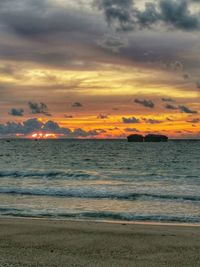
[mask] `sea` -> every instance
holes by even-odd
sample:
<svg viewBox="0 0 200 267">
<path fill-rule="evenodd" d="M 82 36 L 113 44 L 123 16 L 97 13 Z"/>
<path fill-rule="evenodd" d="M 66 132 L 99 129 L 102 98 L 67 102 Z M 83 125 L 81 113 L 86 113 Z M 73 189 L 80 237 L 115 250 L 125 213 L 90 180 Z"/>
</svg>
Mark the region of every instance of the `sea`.
<svg viewBox="0 0 200 267">
<path fill-rule="evenodd" d="M 22 140 L 0 140 L 0 217 L 48 218 L 52 219 L 95 220 L 141 222 L 177 223 L 200 224 L 200 141 L 181 141 L 171 140 L 166 143 L 129 143 L 125 140 Z"/>
</svg>

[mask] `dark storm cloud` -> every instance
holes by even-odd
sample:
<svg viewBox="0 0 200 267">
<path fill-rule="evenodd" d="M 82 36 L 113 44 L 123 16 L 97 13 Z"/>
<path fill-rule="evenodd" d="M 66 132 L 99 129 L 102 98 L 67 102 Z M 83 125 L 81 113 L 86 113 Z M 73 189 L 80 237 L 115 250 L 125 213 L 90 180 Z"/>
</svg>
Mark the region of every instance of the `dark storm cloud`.
<svg viewBox="0 0 200 267">
<path fill-rule="evenodd" d="M 12 108 L 9 113 L 10 115 L 15 116 L 23 116 L 24 114 L 24 109 L 20 109 Z"/>
<path fill-rule="evenodd" d="M 40 130 L 43 125 L 39 120 L 35 119 L 30 119 L 26 121 L 22 124 L 21 123 L 22 130 L 21 128 L 21 133 L 25 133 L 23 134 L 29 133 L 33 131 L 35 131 Z"/>
<path fill-rule="evenodd" d="M 122 120 L 123 123 L 128 124 L 133 124 L 140 123 L 140 120 L 134 117 L 130 117 L 130 118 L 123 117 Z"/>
<path fill-rule="evenodd" d="M 132 15 L 134 11 L 133 6 L 133 1 L 131 0 L 122 0 L 124 1 L 118 0 L 95 0 L 94 3 L 96 3 L 97 7 L 104 13 L 106 20 L 108 24 L 112 24 L 112 23 L 116 24 L 117 29 L 123 30 L 124 31 L 131 30 L 133 26 Z"/>
<path fill-rule="evenodd" d="M 60 68 L 67 66 L 72 69 L 91 68 L 95 65 L 90 61 L 95 61 L 96 55 L 91 56 L 89 52 L 96 48 L 98 44 L 93 40 L 101 39 L 105 32 L 105 23 L 101 20 L 91 11 L 87 11 L 87 9 L 83 9 L 83 12 L 74 7 L 66 5 L 62 7 L 55 3 L 51 5 L 49 1 L 38 1 L 33 5 L 34 1 L 9 1 L 9 3 L 2 3 L 0 10 L 0 32 L 1 36 L 0 49 L 1 59 L 10 60 L 34 62 L 56 66 Z M 15 38 L 16 42 L 12 43 Z"/>
<path fill-rule="evenodd" d="M 156 65 L 167 61 L 174 62 L 175 68 L 181 68 L 182 58 L 185 56 L 189 66 L 194 64 L 194 60 L 199 66 L 199 59 L 195 56 L 193 61 L 187 57 L 187 52 L 193 52 L 193 48 L 196 41 L 188 34 L 178 36 L 172 32 L 170 34 L 164 30 L 165 26 L 159 24 L 159 31 L 136 31 L 127 35 L 122 32 L 109 31 L 104 18 L 101 17 L 100 12 L 96 9 L 88 11 L 85 7 L 81 11 L 64 2 L 64 8 L 55 3 L 51 5 L 52 1 L 35 1 L 15 0 L 11 1 L 1 1 L 0 16 L 0 56 L 2 60 L 17 61 L 16 68 L 17 69 L 18 64 L 29 63 L 33 64 L 38 63 L 45 67 L 45 66 L 68 70 L 94 70 L 104 68 L 104 64 L 112 64 L 118 66 L 132 66 L 136 67 L 141 66 L 145 68 L 161 68 Z M 132 15 L 140 17 L 137 21 L 138 28 L 145 27 L 149 28 L 153 24 L 155 10 L 160 14 L 160 7 L 155 2 L 155 7 L 147 4 L 144 10 L 139 10 L 133 5 L 130 10 L 125 12 L 129 12 L 128 18 L 128 23 L 136 23 Z M 127 10 L 132 1 L 106 1 L 99 1 L 103 5 L 118 6 L 117 8 L 123 6 L 122 10 Z M 162 83 L 173 85 L 174 79 Z M 117 17 L 112 22 L 121 25 Z M 151 19 L 146 15 L 151 12 Z M 146 12 L 144 17 L 142 17 L 142 12 Z M 16 71 L 8 68 L 7 71 Z M 118 53 L 110 53 L 110 49 L 112 51 Z M 83 86 L 80 81 L 79 87 Z M 156 82 L 160 83 L 159 78 Z M 147 27 L 147 21 L 150 21 Z M 146 20 L 142 22 L 142 18 Z"/>
<path fill-rule="evenodd" d="M 31 119 L 24 121 L 23 123 L 9 122 L 5 123 L 7 124 L 0 124 L 0 136 L 14 136 L 17 134 L 27 135 L 31 134 L 35 132 L 49 133 L 60 134 L 64 137 L 68 138 L 89 137 L 97 137 L 101 134 L 106 133 L 106 131 L 102 129 L 95 129 L 87 131 L 84 130 L 80 128 L 76 129 L 73 132 L 71 129 L 67 128 L 61 127 L 55 122 L 50 120 L 45 123 L 40 122 L 38 119 L 34 118 L 35 119 Z"/>
<path fill-rule="evenodd" d="M 0 136 L 18 134 L 16 133 L 21 133 L 22 131 L 22 125 L 19 123 L 12 122 L 8 122 L 5 124 L 0 124 Z"/>
<path fill-rule="evenodd" d="M 51 120 L 49 121 L 44 124 L 43 123 L 42 130 L 44 132 L 48 132 L 52 133 L 61 134 L 67 135 L 71 134 L 71 130 L 67 128 L 63 128 L 58 125 L 59 124 L 55 122 Z"/>
<path fill-rule="evenodd" d="M 137 10 L 137 17 L 139 25 L 141 25 L 143 27 L 147 27 L 147 28 L 158 21 L 160 19 L 161 19 L 160 15 L 155 4 L 147 2 L 146 4 L 145 2 L 145 9 L 146 10 L 142 11 Z"/>
<path fill-rule="evenodd" d="M 9 135 L 14 134 L 14 135 L 18 133 L 19 134 L 23 134 L 25 135 L 31 133 L 31 132 L 41 130 L 41 128 L 43 125 L 41 122 L 36 119 L 28 119 L 30 120 L 25 121 L 22 123 L 8 122 L 5 124 L 0 124 L 0 135 Z"/>
<path fill-rule="evenodd" d="M 42 102 L 40 103 L 35 103 L 30 101 L 28 104 L 31 111 L 31 114 L 42 114 L 46 116 L 50 116 L 52 115 L 48 112 L 48 108 L 46 104 Z"/>
<path fill-rule="evenodd" d="M 147 62 L 154 62 L 179 59 L 180 51 L 184 54 L 184 49 L 188 49 L 187 43 L 181 39 L 179 44 L 174 36 L 174 43 L 169 46 L 169 37 L 164 33 L 156 37 L 148 34 L 140 35 L 137 31 L 132 35 L 127 35 L 127 41 L 124 34 L 113 31 L 108 31 L 105 22 L 98 13 L 97 8 L 89 11 L 83 6 L 81 11 L 74 7 L 66 5 L 62 7 L 57 4 L 50 4 L 50 1 L 35 1 L 15 0 L 1 2 L 0 15 L 0 35 L 1 33 L 0 49 L 1 59 L 8 60 L 15 60 L 19 62 L 36 62 L 41 64 L 60 68 L 77 69 L 91 69 L 98 68 L 98 64 L 103 62 L 115 64 L 132 64 L 136 65 L 138 62 L 147 66 Z M 108 0 L 99 0 L 97 4 L 98 8 L 110 17 L 110 22 L 115 23 L 120 27 L 128 29 L 131 22 L 138 29 L 142 27 L 149 27 L 154 24 L 151 20 L 155 20 L 154 10 L 160 13 L 159 5 L 155 4 L 146 4 L 145 10 L 138 10 L 132 3 L 132 1 Z M 154 53 L 148 53 L 151 49 Z M 110 50 L 117 53 L 110 53 Z M 16 43 L 12 41 L 16 39 Z M 173 52 L 171 48 L 173 45 Z"/>
<path fill-rule="evenodd" d="M 83 10 L 85 12 L 79 12 L 78 9 L 66 6 L 65 8 L 54 5 L 47 1 L 28 1 L 20 0 L 18 1 L 5 1 L 0 3 L 1 7 L 0 12 L 0 23 L 5 26 L 9 30 L 14 32 L 22 36 L 32 37 L 41 36 L 48 36 L 53 34 L 64 33 L 73 36 L 75 32 L 82 33 L 102 33 L 103 25 L 97 18 L 95 13 L 88 13 L 87 9 Z M 189 30 L 199 28 L 199 23 L 198 14 L 191 14 L 189 10 L 187 1 L 162 0 L 155 3 L 146 3 L 144 10 L 140 10 L 134 6 L 134 2 L 131 0 L 94 0 L 95 3 L 99 10 L 103 12 L 108 23 L 116 25 L 117 29 L 121 29 L 123 31 L 131 30 L 138 27 L 146 27 L 148 28 L 158 22 L 163 22 L 177 28 Z M 110 46 L 116 46 L 116 49 L 123 44 L 119 43 L 119 40 L 113 39 Z M 102 45 L 108 46 L 107 42 L 102 42 Z"/>
<path fill-rule="evenodd" d="M 135 99 L 134 102 L 148 108 L 154 108 L 155 106 L 155 104 L 150 100 L 145 100 Z"/>
<path fill-rule="evenodd" d="M 47 1 L 26 1 L 21 0 L 17 1 L 10 1 L 10 4 L 4 5 L 2 4 L 4 8 L 1 8 L 0 13 L 0 22 L 5 25 L 11 30 L 15 32 L 20 35 L 27 36 L 35 36 L 43 34 L 49 34 L 61 32 L 69 32 L 72 30 L 76 31 L 76 30 L 80 31 L 84 29 L 88 26 L 87 19 L 83 16 L 75 9 L 70 9 L 53 6 Z"/>
<path fill-rule="evenodd" d="M 189 6 L 189 2 L 185 0 L 180 1 L 170 0 L 160 0 L 153 3 L 146 2 L 144 10 L 140 10 L 134 6 L 133 1 L 129 0 L 122 1 L 120 0 L 95 0 L 96 4 L 99 9 L 102 10 L 108 23 L 117 24 L 117 29 L 124 30 L 131 30 L 141 26 L 149 28 L 155 24 L 161 22 L 168 26 L 172 26 L 179 29 L 186 30 L 194 30 L 199 29 L 199 16 L 198 12 L 193 14 L 190 11 Z"/>
<path fill-rule="evenodd" d="M 74 102 L 72 105 L 73 108 L 82 108 L 84 106 L 79 102 Z"/>
<path fill-rule="evenodd" d="M 182 111 L 184 113 L 192 114 L 196 114 L 199 112 L 192 110 L 186 106 L 182 105 L 180 106 L 179 107 L 180 111 Z"/>
<path fill-rule="evenodd" d="M 188 2 L 184 0 L 180 1 L 168 0 L 161 0 L 160 3 L 161 13 L 162 17 L 161 20 L 174 26 L 174 27 L 186 30 L 194 30 L 199 28 L 199 15 L 197 14 L 194 15 L 190 13 L 188 6 Z"/>
</svg>

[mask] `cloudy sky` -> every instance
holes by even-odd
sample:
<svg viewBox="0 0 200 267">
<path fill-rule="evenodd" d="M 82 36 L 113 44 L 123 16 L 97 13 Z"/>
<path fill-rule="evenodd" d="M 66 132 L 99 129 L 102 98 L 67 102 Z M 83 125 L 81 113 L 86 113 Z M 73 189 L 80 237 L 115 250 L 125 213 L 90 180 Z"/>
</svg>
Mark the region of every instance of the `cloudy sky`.
<svg viewBox="0 0 200 267">
<path fill-rule="evenodd" d="M 74 137 L 110 138 L 115 137 L 123 138 L 131 133 L 161 133 L 177 138 L 200 138 L 200 0 L 192 0 L 76 0 L 0 0 L 0 136 L 29 136 L 37 132 L 55 133 L 61 136 Z"/>
</svg>

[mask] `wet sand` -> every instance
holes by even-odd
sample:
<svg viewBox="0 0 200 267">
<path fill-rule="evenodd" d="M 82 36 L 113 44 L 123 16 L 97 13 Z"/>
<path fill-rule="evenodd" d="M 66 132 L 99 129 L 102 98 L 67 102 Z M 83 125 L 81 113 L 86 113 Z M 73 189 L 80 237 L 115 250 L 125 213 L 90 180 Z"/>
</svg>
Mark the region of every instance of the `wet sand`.
<svg viewBox="0 0 200 267">
<path fill-rule="evenodd" d="M 114 223 L 71 221 L 67 221 L 23 219 L 14 219 L 2 218 L 0 221 L 0 267 L 7 266 L 12 267 L 17 266 L 21 267 L 28 266 L 34 267 L 69 266 L 110 266 L 157 267 L 165 266 L 170 267 L 200 267 L 200 227 L 162 225 L 138 224 Z"/>
</svg>

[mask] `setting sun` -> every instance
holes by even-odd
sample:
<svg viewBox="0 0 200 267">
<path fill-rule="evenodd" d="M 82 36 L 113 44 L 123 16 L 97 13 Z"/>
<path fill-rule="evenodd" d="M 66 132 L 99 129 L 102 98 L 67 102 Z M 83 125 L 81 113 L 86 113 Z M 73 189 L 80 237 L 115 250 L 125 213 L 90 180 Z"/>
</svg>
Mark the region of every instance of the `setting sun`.
<svg viewBox="0 0 200 267">
<path fill-rule="evenodd" d="M 57 134 L 51 133 L 33 133 L 31 136 L 31 138 L 38 139 L 57 139 L 58 138 Z"/>
</svg>

